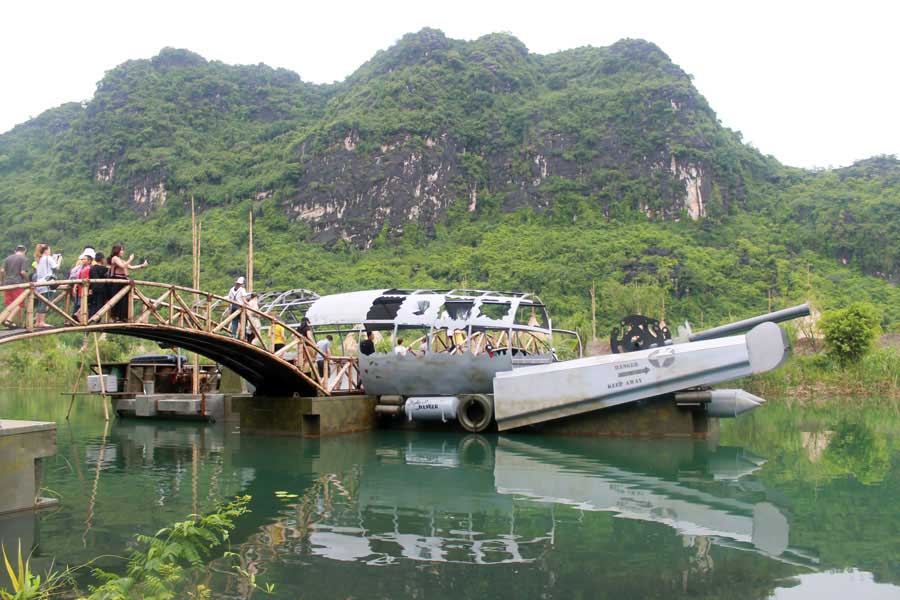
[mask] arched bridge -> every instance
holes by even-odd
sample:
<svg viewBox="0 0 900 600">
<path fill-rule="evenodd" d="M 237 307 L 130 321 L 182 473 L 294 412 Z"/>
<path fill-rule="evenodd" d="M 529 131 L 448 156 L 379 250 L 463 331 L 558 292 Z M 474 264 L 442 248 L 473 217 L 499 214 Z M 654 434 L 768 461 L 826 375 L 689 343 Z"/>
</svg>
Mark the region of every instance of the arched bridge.
<svg viewBox="0 0 900 600">
<path fill-rule="evenodd" d="M 118 279 L 90 280 L 67 280 L 0 286 L 0 292 L 13 291 L 19 295 L 0 312 L 0 344 L 54 334 L 84 332 L 106 332 L 145 339 L 195 352 L 233 370 L 256 387 L 257 393 L 265 395 L 328 395 L 358 391 L 360 387 L 356 357 L 328 357 L 323 375 L 316 368 L 317 358 L 325 359 L 313 340 L 275 317 L 244 305 L 232 305 L 226 298 L 202 291 L 164 283 Z M 83 298 L 96 294 L 105 300 L 93 304 L 83 301 L 75 311 L 75 296 L 79 288 Z M 275 325 L 283 327 L 285 345 L 275 350 Z M 38 327 L 38 310 L 44 310 L 46 326 Z"/>
</svg>

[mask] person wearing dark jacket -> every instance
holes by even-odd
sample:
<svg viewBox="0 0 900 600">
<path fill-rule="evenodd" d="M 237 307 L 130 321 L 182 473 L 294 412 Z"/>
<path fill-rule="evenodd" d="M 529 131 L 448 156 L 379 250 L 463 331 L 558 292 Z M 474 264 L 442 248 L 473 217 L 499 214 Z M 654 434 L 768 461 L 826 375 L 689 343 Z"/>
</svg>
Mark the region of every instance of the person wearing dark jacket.
<svg viewBox="0 0 900 600">
<path fill-rule="evenodd" d="M 89 285 L 88 307 L 89 313 L 89 317 L 91 317 L 106 304 L 109 297 L 109 284 L 103 283 Z M 108 268 L 105 263 L 105 255 L 101 252 L 96 252 L 93 264 L 89 269 L 88 280 L 99 279 L 104 279 L 108 278 Z"/>
<path fill-rule="evenodd" d="M 361 342 L 359 346 L 359 350 L 361 354 L 366 355 L 370 355 L 375 352 L 375 348 L 373 339 L 375 334 L 371 331 L 366 331 L 366 339 Z"/>
</svg>

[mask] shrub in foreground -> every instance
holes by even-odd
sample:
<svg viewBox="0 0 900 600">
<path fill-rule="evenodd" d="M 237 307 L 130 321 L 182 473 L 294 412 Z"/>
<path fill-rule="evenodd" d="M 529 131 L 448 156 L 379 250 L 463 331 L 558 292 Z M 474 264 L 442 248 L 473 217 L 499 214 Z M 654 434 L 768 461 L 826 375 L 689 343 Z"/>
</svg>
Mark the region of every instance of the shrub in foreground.
<svg viewBox="0 0 900 600">
<path fill-rule="evenodd" d="M 856 302 L 842 309 L 827 311 L 823 314 L 818 325 L 825 338 L 828 353 L 835 357 L 842 366 L 855 362 L 871 350 L 880 332 L 880 315 L 877 309 L 871 304 L 863 302 Z"/>
</svg>

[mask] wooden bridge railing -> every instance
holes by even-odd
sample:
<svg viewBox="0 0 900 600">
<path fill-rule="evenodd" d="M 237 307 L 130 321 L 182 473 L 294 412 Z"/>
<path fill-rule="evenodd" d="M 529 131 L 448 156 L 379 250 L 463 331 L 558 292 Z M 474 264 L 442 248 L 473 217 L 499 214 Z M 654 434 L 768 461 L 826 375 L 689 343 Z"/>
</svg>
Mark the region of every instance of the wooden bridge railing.
<svg viewBox="0 0 900 600">
<path fill-rule="evenodd" d="M 61 280 L 0 286 L 0 292 L 17 291 L 19 295 L 0 312 L 0 322 L 9 329 L 19 330 L 17 335 L 0 336 L 0 343 L 50 333 L 42 329 L 53 329 L 58 332 L 95 328 L 114 330 L 116 326 L 170 327 L 229 338 L 229 343 L 249 344 L 292 366 L 303 379 L 323 395 L 360 391 L 361 387 L 357 359 L 353 357 L 333 357 L 323 355 L 313 340 L 273 316 L 243 304 L 234 304 L 225 297 L 177 285 L 126 279 L 89 279 L 85 280 Z M 284 345 L 276 349 L 275 339 L 279 328 L 283 334 Z M 38 325 L 38 315 L 45 314 L 43 328 Z"/>
</svg>

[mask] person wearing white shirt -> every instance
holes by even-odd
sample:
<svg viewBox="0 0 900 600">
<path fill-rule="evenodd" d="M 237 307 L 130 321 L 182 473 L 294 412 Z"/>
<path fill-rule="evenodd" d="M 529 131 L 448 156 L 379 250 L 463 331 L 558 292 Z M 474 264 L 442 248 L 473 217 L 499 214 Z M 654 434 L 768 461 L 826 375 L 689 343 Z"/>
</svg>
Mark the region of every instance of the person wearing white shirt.
<svg viewBox="0 0 900 600">
<path fill-rule="evenodd" d="M 408 348 L 403 345 L 404 340 L 401 338 L 399 338 L 396 345 L 394 349 L 394 353 L 399 356 L 406 356 L 408 353 Z"/>
<path fill-rule="evenodd" d="M 38 283 L 50 281 L 54 278 L 54 271 L 59 268 L 61 261 L 61 254 L 51 255 L 51 250 L 48 244 L 38 244 L 35 255 L 36 261 L 36 279 Z M 36 303 L 36 327 L 43 328 L 48 326 L 45 321 L 47 313 L 49 309 L 48 304 L 39 298 Z M 52 295 L 49 286 L 38 286 L 35 291 L 48 298 Z"/>
<path fill-rule="evenodd" d="M 235 280 L 235 284 L 229 291 L 226 297 L 230 304 L 226 311 L 226 315 L 234 312 L 240 309 L 241 305 L 245 303 L 245 299 L 249 292 L 244 288 L 245 278 L 241 276 Z M 231 321 L 231 333 L 232 337 L 238 337 L 238 329 L 240 321 L 239 315 Z"/>
<path fill-rule="evenodd" d="M 325 377 L 325 360 L 331 356 L 331 349 L 333 338 L 330 334 L 323 339 L 318 341 L 316 344 L 319 351 L 316 356 L 317 367 L 320 377 Z"/>
</svg>

